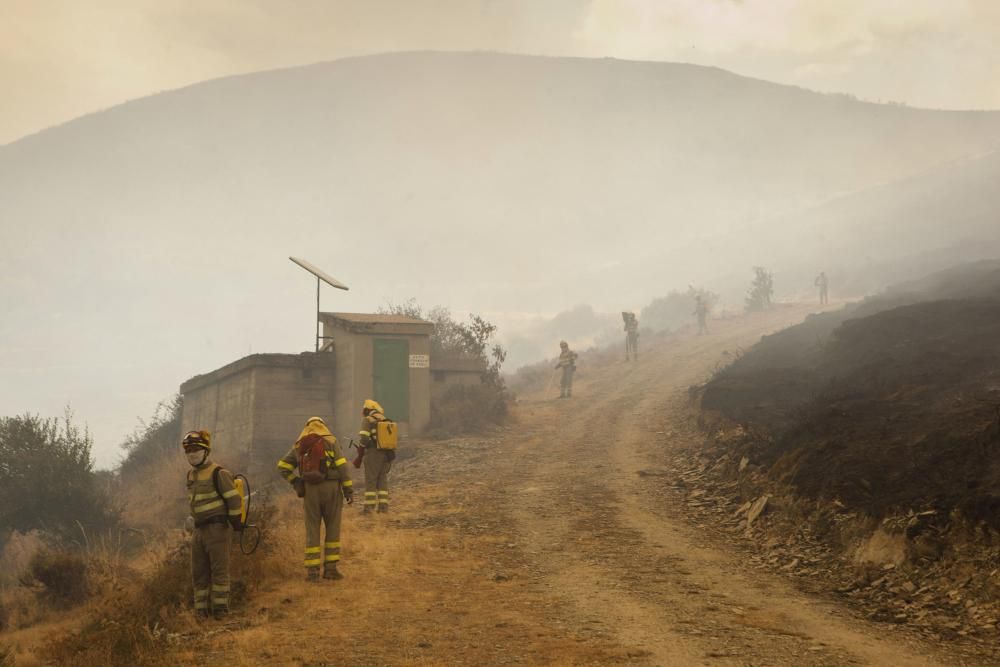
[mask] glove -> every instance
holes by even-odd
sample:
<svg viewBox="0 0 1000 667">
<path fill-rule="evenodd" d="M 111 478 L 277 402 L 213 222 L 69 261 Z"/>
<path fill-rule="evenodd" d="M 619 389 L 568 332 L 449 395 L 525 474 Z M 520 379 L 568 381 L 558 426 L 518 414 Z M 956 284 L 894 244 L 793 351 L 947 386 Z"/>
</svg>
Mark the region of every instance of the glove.
<svg viewBox="0 0 1000 667">
<path fill-rule="evenodd" d="M 305 482 L 300 478 L 293 481 L 293 486 L 298 497 L 300 498 L 304 498 L 306 490 L 305 487 Z"/>
<path fill-rule="evenodd" d="M 353 504 L 354 496 L 353 489 L 350 487 L 343 487 L 343 495 L 346 503 L 349 505 Z"/>
</svg>

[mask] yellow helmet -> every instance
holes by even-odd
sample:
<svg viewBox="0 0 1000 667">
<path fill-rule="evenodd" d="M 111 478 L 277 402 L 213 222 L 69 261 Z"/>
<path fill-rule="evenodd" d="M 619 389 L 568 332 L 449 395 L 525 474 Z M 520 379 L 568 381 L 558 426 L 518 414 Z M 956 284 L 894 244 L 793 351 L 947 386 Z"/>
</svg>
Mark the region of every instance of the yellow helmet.
<svg viewBox="0 0 1000 667">
<path fill-rule="evenodd" d="M 313 416 L 308 419 L 306 423 L 307 426 L 315 422 L 325 425 L 325 421 L 320 417 L 316 416 Z"/>
<path fill-rule="evenodd" d="M 182 440 L 182 448 L 192 447 L 192 446 L 204 448 L 207 452 L 211 450 L 211 435 L 209 431 L 205 430 L 198 431 L 188 431 Z"/>
<path fill-rule="evenodd" d="M 382 406 L 377 402 L 371 399 L 364 400 L 363 409 L 369 411 L 375 411 L 380 413 L 384 413 Z"/>
</svg>

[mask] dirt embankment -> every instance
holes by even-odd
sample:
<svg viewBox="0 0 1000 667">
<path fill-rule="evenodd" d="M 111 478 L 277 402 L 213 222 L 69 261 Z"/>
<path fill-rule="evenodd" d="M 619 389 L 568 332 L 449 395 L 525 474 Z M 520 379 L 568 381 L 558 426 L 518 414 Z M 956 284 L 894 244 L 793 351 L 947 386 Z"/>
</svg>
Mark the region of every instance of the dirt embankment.
<svg viewBox="0 0 1000 667">
<path fill-rule="evenodd" d="M 705 385 L 701 394 L 702 424 L 710 434 L 702 476 L 734 484 L 746 505 L 738 517 L 742 529 L 762 531 L 763 542 L 791 539 L 800 558 L 790 569 L 806 571 L 804 550 L 827 565 L 813 569 L 828 574 L 842 594 L 860 600 L 874 619 L 917 625 L 933 636 L 968 635 L 984 640 L 1000 636 L 996 545 L 1000 543 L 1000 330 L 1000 264 L 982 263 L 938 275 L 838 312 L 811 317 L 802 324 L 767 337 Z M 769 511 L 752 527 L 761 504 Z"/>
</svg>

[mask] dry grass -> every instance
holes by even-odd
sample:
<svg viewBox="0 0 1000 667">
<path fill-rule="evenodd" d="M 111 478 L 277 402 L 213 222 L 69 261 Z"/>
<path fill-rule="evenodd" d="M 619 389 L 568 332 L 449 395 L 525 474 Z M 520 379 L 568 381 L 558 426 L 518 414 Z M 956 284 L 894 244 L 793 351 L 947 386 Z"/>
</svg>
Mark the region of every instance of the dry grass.
<svg viewBox="0 0 1000 667">
<path fill-rule="evenodd" d="M 123 523 L 131 528 L 152 535 L 173 528 L 182 528 L 188 511 L 185 489 L 185 476 L 190 468 L 180 451 L 162 455 L 155 464 L 142 469 L 133 475 L 136 478 L 123 480 L 121 492 L 123 504 Z"/>
<path fill-rule="evenodd" d="M 239 665 L 345 663 L 364 665 L 440 665 L 459 655 L 466 664 L 496 664 L 516 655 L 521 662 L 593 664 L 604 654 L 568 634 L 547 616 L 552 609 L 514 581 L 496 581 L 493 575 L 502 565 L 492 559 L 504 537 L 484 531 L 469 532 L 459 526 L 468 525 L 475 486 L 466 486 L 462 495 L 445 486 L 426 485 L 405 490 L 389 516 L 360 517 L 357 506 L 344 508 L 342 571 L 345 581 L 304 582 L 302 502 L 282 486 L 272 501 L 257 498 L 264 515 L 262 545 L 252 557 L 233 551 L 233 613 L 227 621 L 198 623 L 190 610 L 190 586 L 185 537 L 177 531 L 163 531 L 138 550 L 127 541 L 91 537 L 86 541 L 95 573 L 100 573 L 100 593 L 71 615 L 56 612 L 2 639 L 13 645 L 19 665 L 164 665 L 208 661 Z"/>
</svg>

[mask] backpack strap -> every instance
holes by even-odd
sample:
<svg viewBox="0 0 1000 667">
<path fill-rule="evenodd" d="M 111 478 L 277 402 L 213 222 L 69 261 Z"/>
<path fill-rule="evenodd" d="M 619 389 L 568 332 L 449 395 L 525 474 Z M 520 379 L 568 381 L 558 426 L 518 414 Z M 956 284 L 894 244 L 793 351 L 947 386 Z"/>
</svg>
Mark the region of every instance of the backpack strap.
<svg viewBox="0 0 1000 667">
<path fill-rule="evenodd" d="M 213 486 L 217 494 L 220 498 L 224 499 L 219 487 L 219 476 L 222 468 L 217 464 L 213 471 L 212 476 Z"/>
</svg>

